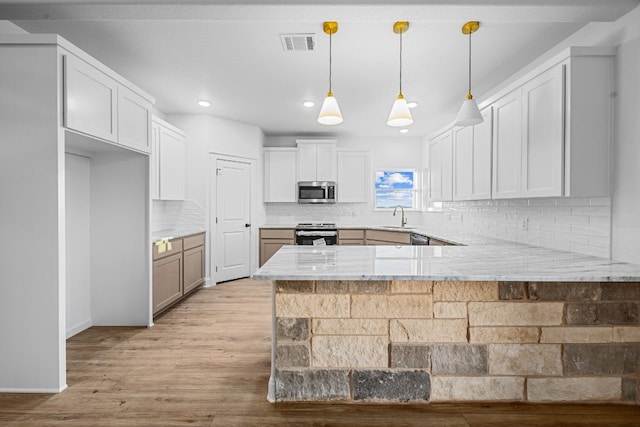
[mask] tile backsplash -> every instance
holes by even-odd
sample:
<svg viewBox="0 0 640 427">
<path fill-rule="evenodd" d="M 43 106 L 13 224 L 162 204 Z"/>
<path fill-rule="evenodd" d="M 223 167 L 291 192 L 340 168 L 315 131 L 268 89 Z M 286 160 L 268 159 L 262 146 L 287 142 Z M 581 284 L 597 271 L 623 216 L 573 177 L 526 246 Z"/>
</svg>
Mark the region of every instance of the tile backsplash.
<svg viewBox="0 0 640 427">
<path fill-rule="evenodd" d="M 199 228 L 206 229 L 206 212 L 198 203 L 189 200 L 181 201 L 174 201 L 152 200 L 152 215 L 151 228 L 152 232 L 170 229 L 193 228 Z"/>
<path fill-rule="evenodd" d="M 426 212 L 424 223 L 438 224 L 444 227 L 454 227 L 478 234 L 545 247 L 594 255 L 609 258 L 611 250 L 611 197 L 577 197 L 573 198 L 546 198 L 442 202 L 442 212 Z"/>
<path fill-rule="evenodd" d="M 610 258 L 611 248 L 611 197 L 561 197 L 559 198 L 544 198 L 443 202 L 440 210 L 436 212 L 407 212 L 408 226 L 416 226 L 424 225 L 465 231 L 475 234 L 551 248 Z M 372 204 L 303 205 L 294 203 L 266 203 L 266 223 L 271 224 L 293 225 L 299 222 L 334 222 L 345 225 L 399 225 L 399 216 L 393 217 L 390 211 L 375 211 Z"/>
</svg>

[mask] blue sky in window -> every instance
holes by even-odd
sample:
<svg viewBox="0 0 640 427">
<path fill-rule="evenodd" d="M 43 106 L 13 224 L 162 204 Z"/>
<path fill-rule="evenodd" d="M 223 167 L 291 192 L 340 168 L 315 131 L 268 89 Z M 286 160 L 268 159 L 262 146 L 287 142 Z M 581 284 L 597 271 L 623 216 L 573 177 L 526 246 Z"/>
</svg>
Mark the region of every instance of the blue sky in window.
<svg viewBox="0 0 640 427">
<path fill-rule="evenodd" d="M 376 202 L 376 208 L 392 208 L 399 205 L 405 208 L 414 208 L 414 171 L 377 171 L 375 184 Z"/>
<path fill-rule="evenodd" d="M 414 175 L 414 171 L 377 171 L 376 176 L 375 189 L 413 189 Z"/>
</svg>

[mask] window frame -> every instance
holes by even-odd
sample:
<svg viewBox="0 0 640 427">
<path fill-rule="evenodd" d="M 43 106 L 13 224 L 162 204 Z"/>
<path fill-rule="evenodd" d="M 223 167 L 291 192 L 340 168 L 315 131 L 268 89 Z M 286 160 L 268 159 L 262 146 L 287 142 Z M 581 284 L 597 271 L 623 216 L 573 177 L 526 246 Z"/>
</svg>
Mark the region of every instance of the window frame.
<svg viewBox="0 0 640 427">
<path fill-rule="evenodd" d="M 421 204 L 422 196 L 422 191 L 421 187 L 422 179 L 422 170 L 415 168 L 376 168 L 373 172 L 373 203 L 374 211 L 392 211 L 396 207 L 378 207 L 378 191 L 389 191 L 398 190 L 402 192 L 412 192 L 412 197 L 413 207 L 404 207 L 404 211 L 421 211 L 422 203 Z M 401 173 L 403 172 L 411 172 L 413 176 L 412 188 L 408 189 L 404 189 L 400 188 L 396 189 L 380 189 L 376 187 L 378 183 L 378 173 Z"/>
</svg>

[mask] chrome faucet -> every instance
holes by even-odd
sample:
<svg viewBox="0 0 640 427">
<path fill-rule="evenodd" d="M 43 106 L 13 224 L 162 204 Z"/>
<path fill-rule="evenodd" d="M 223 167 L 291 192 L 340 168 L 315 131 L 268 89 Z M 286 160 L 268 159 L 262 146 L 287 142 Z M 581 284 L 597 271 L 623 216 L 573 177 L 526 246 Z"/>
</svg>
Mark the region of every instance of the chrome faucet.
<svg viewBox="0 0 640 427">
<path fill-rule="evenodd" d="M 396 216 L 397 207 L 401 209 L 401 227 L 404 227 L 407 223 L 407 221 L 405 217 L 405 213 L 404 209 L 401 205 L 397 205 L 394 209 L 393 214 L 393 216 Z"/>
</svg>

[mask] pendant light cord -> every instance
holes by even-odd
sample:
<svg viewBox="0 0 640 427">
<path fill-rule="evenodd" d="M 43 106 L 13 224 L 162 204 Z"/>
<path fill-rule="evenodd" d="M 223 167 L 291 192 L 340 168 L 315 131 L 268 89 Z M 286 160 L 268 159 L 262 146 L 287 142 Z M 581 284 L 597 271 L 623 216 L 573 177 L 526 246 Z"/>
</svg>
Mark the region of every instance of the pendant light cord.
<svg viewBox="0 0 640 427">
<path fill-rule="evenodd" d="M 332 94 L 332 36 L 333 32 L 329 30 L 330 42 L 330 49 L 329 68 L 329 94 Z"/>
<path fill-rule="evenodd" d="M 468 67 L 468 90 L 467 99 L 472 99 L 471 88 L 471 36 L 472 32 L 470 30 L 469 32 L 469 38 Z"/>
<path fill-rule="evenodd" d="M 400 62 L 399 73 L 399 95 L 402 96 L 402 32 L 400 32 L 400 51 L 399 58 Z"/>
</svg>

